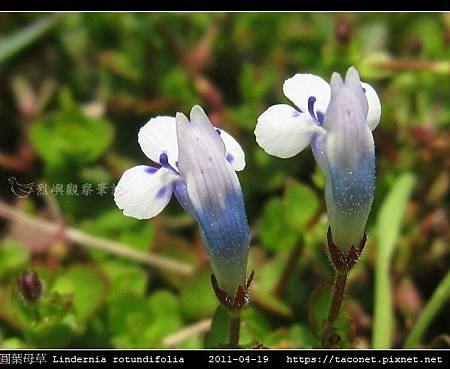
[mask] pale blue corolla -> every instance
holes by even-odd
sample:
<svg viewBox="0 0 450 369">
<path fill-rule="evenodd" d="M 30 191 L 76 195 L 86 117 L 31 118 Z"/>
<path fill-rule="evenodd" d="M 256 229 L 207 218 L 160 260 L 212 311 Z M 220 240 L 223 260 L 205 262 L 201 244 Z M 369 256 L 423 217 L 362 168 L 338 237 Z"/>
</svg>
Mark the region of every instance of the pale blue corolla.
<svg viewBox="0 0 450 369">
<path fill-rule="evenodd" d="M 141 219 L 153 218 L 163 210 L 174 194 L 183 208 L 197 220 L 212 268 L 221 289 L 234 298 L 239 285 L 245 286 L 248 251 L 250 241 L 249 228 L 244 205 L 242 190 L 236 172 L 245 168 L 245 157 L 242 148 L 227 132 L 214 127 L 201 107 L 195 105 L 191 111 L 189 120 L 183 113 L 177 113 L 176 117 L 160 116 L 152 119 L 139 130 L 138 141 L 144 153 L 153 161 L 160 164 L 159 168 L 141 165 L 126 170 L 118 182 L 114 195 L 115 202 L 125 215 Z"/>
<path fill-rule="evenodd" d="M 299 109 L 283 104 L 271 106 L 259 116 L 255 132 L 257 142 L 267 153 L 283 158 L 288 158 L 296 155 L 310 144 L 315 158 L 320 167 L 326 175 L 326 205 L 334 243 L 343 250 L 348 250 L 353 244 L 357 246 L 363 234 L 374 196 L 375 184 L 375 155 L 372 131 L 379 124 L 381 113 L 380 101 L 374 89 L 366 83 L 361 82 L 357 70 L 352 66 L 347 72 L 344 81 L 338 73 L 333 73 L 330 84 L 320 77 L 310 74 L 297 74 L 285 81 L 283 87 L 283 92 Z"/>
</svg>

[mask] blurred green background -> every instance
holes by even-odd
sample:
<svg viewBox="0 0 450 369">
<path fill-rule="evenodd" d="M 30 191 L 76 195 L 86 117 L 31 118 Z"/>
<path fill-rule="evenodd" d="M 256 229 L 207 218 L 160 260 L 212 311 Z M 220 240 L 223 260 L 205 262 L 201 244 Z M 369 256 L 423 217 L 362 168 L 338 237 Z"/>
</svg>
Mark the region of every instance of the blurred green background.
<svg viewBox="0 0 450 369">
<path fill-rule="evenodd" d="M 34 347 L 179 348 L 219 347 L 227 342 L 209 280 L 210 271 L 196 225 L 174 200 L 155 220 L 140 221 L 121 215 L 110 194 L 125 168 L 149 162 L 137 144 L 138 129 L 153 116 L 189 112 L 194 103 L 202 105 L 214 124 L 234 134 L 245 150 L 247 167 L 239 176 L 243 188 L 252 235 L 249 271 L 256 270 L 250 305 L 243 313 L 241 344 L 246 347 L 297 348 L 321 347 L 318 334 L 328 307 L 332 272 L 324 250 L 327 226 L 323 192 L 324 180 L 309 149 L 288 161 L 267 155 L 256 144 L 253 133 L 257 118 L 270 104 L 289 103 L 282 93 L 283 81 L 297 72 L 317 74 L 328 80 L 333 71 L 344 72 L 351 64 L 358 68 L 362 80 L 373 85 L 382 100 L 382 121 L 374 132 L 377 154 L 377 183 L 375 199 L 367 227 L 368 239 L 365 252 L 350 276 L 344 309 L 338 323 L 342 347 L 450 347 L 449 296 L 450 36 L 450 14 L 421 13 L 329 13 L 80 13 L 60 14 L 2 13 L 0 19 L 0 348 Z M 18 290 L 17 278 L 26 270 L 36 270 L 42 282 L 42 293 L 37 302 L 27 301 Z M 216 327 L 210 332 L 210 320 L 215 313 Z"/>
</svg>

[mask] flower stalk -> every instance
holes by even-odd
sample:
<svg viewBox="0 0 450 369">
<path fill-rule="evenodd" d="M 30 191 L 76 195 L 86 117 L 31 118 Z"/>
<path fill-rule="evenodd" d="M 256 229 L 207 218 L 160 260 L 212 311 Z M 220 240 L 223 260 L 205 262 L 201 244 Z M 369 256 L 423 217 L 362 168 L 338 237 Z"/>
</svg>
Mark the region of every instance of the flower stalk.
<svg viewBox="0 0 450 369">
<path fill-rule="evenodd" d="M 345 291 L 348 274 L 358 260 L 364 248 L 367 238 L 366 234 L 364 234 L 358 246 L 352 245 L 347 253 L 343 253 L 334 243 L 332 237 L 331 227 L 329 227 L 327 234 L 327 242 L 329 258 L 333 266 L 335 277 L 333 289 L 333 294 L 327 319 L 325 323 L 321 338 L 323 347 L 339 347 L 340 338 L 334 326 L 335 322 L 339 316 Z"/>
<path fill-rule="evenodd" d="M 332 325 L 338 317 L 344 293 L 345 293 L 346 282 L 348 274 L 347 272 L 337 272 L 335 278 L 333 298 L 330 306 L 330 310 L 328 315 L 327 324 Z"/>
<path fill-rule="evenodd" d="M 338 318 L 343 298 L 345 292 L 346 282 L 348 274 L 347 272 L 336 272 L 335 280 L 333 288 L 333 295 L 327 319 L 325 323 L 321 338 L 323 347 L 327 347 L 334 348 L 339 346 L 340 338 L 334 327 L 334 323 Z"/>
<path fill-rule="evenodd" d="M 231 348 L 239 348 L 240 327 L 241 319 L 241 310 L 232 313 L 229 330 L 229 345 L 227 345 Z"/>
<path fill-rule="evenodd" d="M 239 348 L 240 324 L 240 318 L 242 309 L 249 303 L 249 296 L 248 291 L 254 277 L 254 271 L 252 271 L 244 287 L 239 285 L 236 295 L 233 297 L 229 296 L 226 292 L 219 287 L 217 280 L 214 274 L 211 275 L 211 283 L 215 294 L 220 303 L 226 307 L 230 315 L 229 338 L 229 342 L 228 346 L 231 348 Z"/>
</svg>

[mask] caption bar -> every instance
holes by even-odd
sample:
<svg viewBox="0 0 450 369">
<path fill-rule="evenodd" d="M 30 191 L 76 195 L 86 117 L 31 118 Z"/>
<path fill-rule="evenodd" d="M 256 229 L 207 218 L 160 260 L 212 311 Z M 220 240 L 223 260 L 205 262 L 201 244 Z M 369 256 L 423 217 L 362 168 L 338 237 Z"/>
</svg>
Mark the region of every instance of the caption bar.
<svg viewBox="0 0 450 369">
<path fill-rule="evenodd" d="M 281 367 L 285 368 L 308 367 L 330 367 L 341 364 L 350 367 L 359 367 L 362 363 L 366 367 L 394 366 L 405 367 L 422 367 L 427 366 L 431 368 L 449 367 L 449 350 L 0 350 L 0 365 L 4 368 L 25 365 L 39 367 L 55 365 L 59 367 L 73 367 L 74 365 L 93 364 L 97 366 L 137 366 L 182 368 L 193 365 L 209 368 L 264 368 Z"/>
</svg>

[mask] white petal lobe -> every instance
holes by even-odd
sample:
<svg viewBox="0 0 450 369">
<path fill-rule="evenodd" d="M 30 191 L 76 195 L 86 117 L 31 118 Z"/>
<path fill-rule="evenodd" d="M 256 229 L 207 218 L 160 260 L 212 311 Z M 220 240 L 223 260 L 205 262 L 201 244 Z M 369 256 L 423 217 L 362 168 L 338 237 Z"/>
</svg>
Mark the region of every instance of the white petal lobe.
<svg viewBox="0 0 450 369">
<path fill-rule="evenodd" d="M 139 219 L 148 219 L 154 217 L 162 211 L 168 203 L 172 195 L 172 183 L 177 176 L 170 171 L 163 168 L 156 169 L 148 166 L 141 165 L 130 168 L 124 172 L 115 189 L 114 198 L 116 205 L 122 210 L 124 215 L 133 217 Z"/>
<path fill-rule="evenodd" d="M 326 132 L 314 122 L 309 114 L 304 114 L 297 111 L 288 105 L 283 104 L 279 104 L 270 107 L 263 113 L 259 116 L 255 132 L 257 143 L 269 154 L 283 158 L 288 158 L 294 156 L 304 149 L 310 142 L 314 134 L 323 134 Z"/>
<path fill-rule="evenodd" d="M 142 150 L 146 156 L 155 162 L 159 163 L 160 154 L 167 153 L 169 163 L 175 168 L 178 160 L 178 147 L 176 131 L 175 118 L 167 116 L 157 116 L 159 117 L 153 118 L 140 129 L 138 136 L 138 141 Z"/>
<path fill-rule="evenodd" d="M 245 161 L 245 154 L 242 148 L 238 142 L 229 134 L 225 130 L 215 128 L 220 132 L 220 136 L 225 146 L 226 152 L 226 157 L 232 166 L 234 170 L 239 171 L 243 170 L 246 164 Z"/>
<path fill-rule="evenodd" d="M 381 105 L 380 100 L 376 92 L 372 86 L 366 83 L 361 83 L 361 84 L 365 91 L 365 95 L 367 99 L 368 105 L 367 123 L 371 130 L 374 130 L 380 122 L 381 114 Z"/>
<path fill-rule="evenodd" d="M 318 76 L 311 74 L 297 74 L 286 80 L 283 85 L 283 91 L 286 97 L 288 98 L 306 114 L 308 111 L 308 101 L 309 97 L 313 96 L 317 99 L 314 105 L 314 112 L 320 111 L 321 113 L 325 113 L 330 99 L 330 86 L 325 80 Z"/>
</svg>

